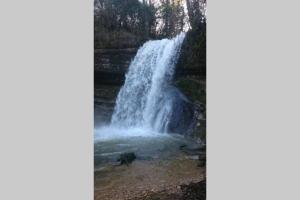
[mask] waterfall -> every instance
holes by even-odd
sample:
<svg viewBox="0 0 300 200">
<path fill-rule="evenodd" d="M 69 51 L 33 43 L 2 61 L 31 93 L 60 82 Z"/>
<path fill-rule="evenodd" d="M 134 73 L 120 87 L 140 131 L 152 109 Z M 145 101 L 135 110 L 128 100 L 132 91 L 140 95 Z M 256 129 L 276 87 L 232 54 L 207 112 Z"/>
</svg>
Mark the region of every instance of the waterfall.
<svg viewBox="0 0 300 200">
<path fill-rule="evenodd" d="M 111 127 L 123 129 L 136 128 L 140 128 L 150 130 L 157 132 L 167 132 L 172 110 L 172 98 L 165 94 L 173 77 L 175 65 L 178 57 L 181 46 L 186 33 L 182 33 L 172 39 L 166 39 L 150 41 L 146 42 L 138 51 L 134 59 L 131 63 L 127 72 L 125 82 L 118 95 L 111 122 Z"/>
</svg>

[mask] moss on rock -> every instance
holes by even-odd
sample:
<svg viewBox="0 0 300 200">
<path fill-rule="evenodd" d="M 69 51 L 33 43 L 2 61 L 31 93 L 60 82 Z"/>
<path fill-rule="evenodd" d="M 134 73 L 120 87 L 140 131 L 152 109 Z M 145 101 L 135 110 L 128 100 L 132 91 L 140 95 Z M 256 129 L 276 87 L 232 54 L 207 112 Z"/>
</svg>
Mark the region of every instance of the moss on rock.
<svg viewBox="0 0 300 200">
<path fill-rule="evenodd" d="M 194 78 L 184 77 L 182 78 L 180 78 L 175 81 L 175 86 L 184 94 L 194 103 L 196 103 L 201 104 L 199 103 L 205 104 L 206 102 L 206 85 L 205 80 L 198 80 Z"/>
</svg>

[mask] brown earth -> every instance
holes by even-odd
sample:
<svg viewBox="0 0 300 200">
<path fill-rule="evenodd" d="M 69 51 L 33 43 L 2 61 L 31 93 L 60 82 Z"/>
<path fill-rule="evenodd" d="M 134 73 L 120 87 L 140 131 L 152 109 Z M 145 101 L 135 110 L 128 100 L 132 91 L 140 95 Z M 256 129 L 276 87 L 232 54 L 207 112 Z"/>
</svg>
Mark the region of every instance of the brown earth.
<svg viewBox="0 0 300 200">
<path fill-rule="evenodd" d="M 200 199 L 203 192 L 205 196 L 205 189 L 200 191 L 201 193 L 200 197 L 197 184 L 205 179 L 205 168 L 201 168 L 198 166 L 199 162 L 198 160 L 194 160 L 183 154 L 172 160 L 140 160 L 134 161 L 131 165 L 127 166 L 126 165 L 118 166 L 107 165 L 99 170 L 95 171 L 95 191 L 94 195 L 96 200 L 155 200 L 167 200 Z M 196 198 L 189 197 L 185 198 L 190 195 L 197 195 Z"/>
</svg>

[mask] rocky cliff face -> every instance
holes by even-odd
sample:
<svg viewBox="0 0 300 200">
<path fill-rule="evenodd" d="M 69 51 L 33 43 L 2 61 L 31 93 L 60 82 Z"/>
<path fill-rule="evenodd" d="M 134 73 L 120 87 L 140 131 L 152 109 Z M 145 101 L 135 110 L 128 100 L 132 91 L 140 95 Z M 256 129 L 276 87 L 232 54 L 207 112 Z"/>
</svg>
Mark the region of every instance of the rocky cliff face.
<svg viewBox="0 0 300 200">
<path fill-rule="evenodd" d="M 125 75 L 126 72 L 132 60 L 137 52 L 137 48 L 129 48 L 125 49 L 96 49 L 94 52 L 94 77 L 95 85 L 101 84 L 101 85 L 105 84 L 116 85 L 122 85 L 124 81 Z"/>
<path fill-rule="evenodd" d="M 203 24 L 202 25 L 198 27 L 187 32 L 185 39 L 182 45 L 180 55 L 177 63 L 176 70 L 176 77 L 189 76 L 196 76 L 201 79 L 205 79 L 206 75 L 206 26 L 207 25 Z"/>
<path fill-rule="evenodd" d="M 94 118 L 96 127 L 110 123 L 111 118 L 115 104 L 116 98 L 121 86 L 122 86 L 125 78 L 125 73 L 126 73 L 131 61 L 134 57 L 137 51 L 137 48 L 128 48 L 124 49 L 95 49 L 94 54 L 94 108 L 95 116 Z"/>
<path fill-rule="evenodd" d="M 206 25 L 202 23 L 202 25 L 195 27 L 187 33 L 186 37 L 183 43 L 177 65 L 176 66 L 176 73 L 174 81 L 174 85 L 191 101 L 194 106 L 194 119 L 196 119 L 194 130 L 192 131 L 191 136 L 198 139 L 205 144 L 206 140 Z"/>
<path fill-rule="evenodd" d="M 202 78 L 198 76 L 198 77 L 194 75 L 195 76 L 182 76 L 176 79 L 175 78 L 174 84 L 189 100 L 193 105 L 194 109 L 194 117 L 193 117 L 195 125 L 192 132 L 189 135 L 195 138 L 200 141 L 198 142 L 205 143 L 206 141 L 206 83 L 205 79 L 200 79 Z"/>
</svg>

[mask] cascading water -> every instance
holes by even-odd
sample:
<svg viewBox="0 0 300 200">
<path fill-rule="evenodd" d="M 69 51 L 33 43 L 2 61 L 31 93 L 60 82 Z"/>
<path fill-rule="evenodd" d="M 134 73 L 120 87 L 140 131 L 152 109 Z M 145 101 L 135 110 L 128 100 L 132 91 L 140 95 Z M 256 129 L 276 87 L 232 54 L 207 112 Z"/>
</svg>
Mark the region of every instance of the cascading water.
<svg viewBox="0 0 300 200">
<path fill-rule="evenodd" d="M 165 39 L 146 42 L 138 51 L 134 59 L 130 65 L 126 77 L 125 82 L 118 95 L 111 122 L 110 127 L 105 127 L 98 131 L 101 139 L 107 139 L 111 137 L 123 137 L 127 134 L 133 136 L 151 136 L 158 133 L 163 133 L 168 131 L 168 127 L 171 122 L 172 111 L 174 106 L 174 100 L 170 96 L 170 92 L 168 93 L 174 72 L 175 65 L 177 61 L 182 43 L 185 37 L 185 33 L 182 33 L 172 39 Z"/>
<path fill-rule="evenodd" d="M 165 98 L 164 92 L 172 79 L 174 73 L 174 69 L 185 34 L 186 33 L 182 33 L 172 39 L 166 39 L 146 42 L 138 51 L 134 59 L 129 68 L 124 85 L 121 89 L 117 98 L 116 106 L 112 118 L 111 125 L 122 128 L 139 127 L 150 129 L 159 132 L 166 132 L 172 110 L 172 106 L 169 99 Z"/>
</svg>

